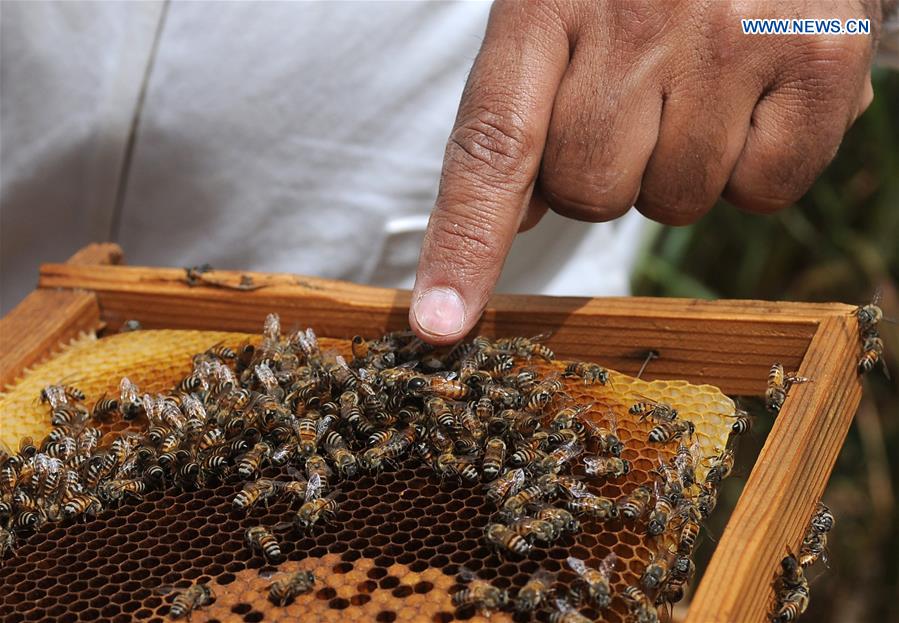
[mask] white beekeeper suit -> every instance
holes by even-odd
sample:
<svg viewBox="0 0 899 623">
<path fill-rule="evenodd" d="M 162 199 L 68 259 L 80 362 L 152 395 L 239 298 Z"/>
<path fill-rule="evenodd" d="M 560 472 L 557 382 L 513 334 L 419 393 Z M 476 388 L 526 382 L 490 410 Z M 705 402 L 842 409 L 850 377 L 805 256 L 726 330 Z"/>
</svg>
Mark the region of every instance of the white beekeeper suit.
<svg viewBox="0 0 899 623">
<path fill-rule="evenodd" d="M 130 264 L 185 266 L 209 263 L 220 268 L 294 272 L 389 286 L 412 287 L 422 235 L 435 197 L 444 149 L 466 77 L 484 32 L 490 4 L 431 2 L 199 3 L 150 1 L 137 3 L 3 2 L 2 10 L 0 201 L 0 301 L 4 314 L 35 286 L 38 263 L 62 260 L 89 241 L 115 240 L 123 246 Z M 549 214 L 536 229 L 516 239 L 498 290 L 555 294 L 624 294 L 646 221 L 635 211 L 612 223 L 589 225 Z"/>
<path fill-rule="evenodd" d="M 469 68 L 480 45 L 489 10 L 488 3 L 160 3 L 6 3 L 2 7 L 2 308 L 7 311 L 35 286 L 38 263 L 62 260 L 90 241 L 115 240 L 123 246 L 130 264 L 185 266 L 208 262 L 217 267 L 301 273 L 397 287 L 412 287 L 422 236 L 436 193 L 444 148 Z M 533 232 L 520 237 L 505 268 L 500 290 L 569 294 L 625 294 L 642 219 L 636 213 L 615 224 L 590 226 L 549 215 Z"/>
</svg>

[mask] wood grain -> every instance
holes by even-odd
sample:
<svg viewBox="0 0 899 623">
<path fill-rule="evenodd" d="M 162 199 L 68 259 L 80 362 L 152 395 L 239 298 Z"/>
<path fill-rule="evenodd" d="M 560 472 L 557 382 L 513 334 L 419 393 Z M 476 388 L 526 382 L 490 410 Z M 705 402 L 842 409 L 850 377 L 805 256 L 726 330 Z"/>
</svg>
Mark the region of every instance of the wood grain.
<svg viewBox="0 0 899 623">
<path fill-rule="evenodd" d="M 39 289 L 29 294 L 21 303 L 0 320 L 0 390 L 15 381 L 26 368 L 39 362 L 56 351 L 61 344 L 65 344 L 82 332 L 94 331 L 102 327 L 96 294 L 87 291 Z M 93 243 L 81 249 L 68 259 L 66 265 L 117 265 L 123 260 L 123 253 L 119 245 L 112 243 Z"/>
<path fill-rule="evenodd" d="M 123 251 L 119 245 L 114 243 L 91 243 L 78 251 L 68 259 L 66 263 L 70 265 L 118 265 L 122 263 L 124 256 Z"/>
<path fill-rule="evenodd" d="M 702 301 L 687 299 L 546 297 L 540 296 L 496 295 L 474 331 L 494 335 L 533 335 L 549 330 L 553 332 L 548 344 L 564 357 L 596 360 L 623 372 L 635 374 L 649 349 L 662 355 L 646 369 L 648 378 L 678 378 L 717 385 L 731 395 L 761 394 L 770 364 L 777 359 L 793 370 L 798 367 L 822 316 L 849 317 L 853 307 L 837 304 L 780 303 L 757 301 Z M 202 281 L 189 286 L 185 270 L 48 264 L 41 268 L 40 287 L 83 288 L 96 291 L 104 320 L 115 328 L 128 319 L 138 319 L 146 328 L 185 328 L 258 332 L 267 313 L 277 310 L 285 327 L 313 326 L 323 335 L 348 339 L 357 333 L 369 336 L 406 327 L 410 292 L 293 275 L 214 271 L 201 275 Z M 240 290 L 242 281 L 253 289 Z"/>
<path fill-rule="evenodd" d="M 96 295 L 91 292 L 39 290 L 30 294 L 8 314 L 0 320 L 0 390 L 13 383 L 26 368 L 37 363 L 82 332 L 97 330 L 100 325 L 100 313 Z"/>
<path fill-rule="evenodd" d="M 773 601 L 771 581 L 789 547 L 797 552 L 817 501 L 822 495 L 860 401 L 861 385 L 855 370 L 859 350 L 857 322 L 851 317 L 823 317 L 799 372 L 814 382 L 792 387 L 785 405 L 775 422 L 697 591 L 686 623 L 763 622 Z"/>
</svg>

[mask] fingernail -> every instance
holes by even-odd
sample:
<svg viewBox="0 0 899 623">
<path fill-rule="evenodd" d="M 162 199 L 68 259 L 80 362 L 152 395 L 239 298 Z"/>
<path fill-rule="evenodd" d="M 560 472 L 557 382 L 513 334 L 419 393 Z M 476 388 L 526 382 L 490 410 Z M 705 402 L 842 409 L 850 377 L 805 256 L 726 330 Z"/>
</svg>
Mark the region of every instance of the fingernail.
<svg viewBox="0 0 899 623">
<path fill-rule="evenodd" d="M 418 324 L 424 332 L 437 336 L 444 336 L 458 333 L 463 328 L 465 317 L 465 305 L 459 294 L 453 288 L 436 287 L 427 290 L 418 297 L 413 306 L 413 313 Z"/>
</svg>

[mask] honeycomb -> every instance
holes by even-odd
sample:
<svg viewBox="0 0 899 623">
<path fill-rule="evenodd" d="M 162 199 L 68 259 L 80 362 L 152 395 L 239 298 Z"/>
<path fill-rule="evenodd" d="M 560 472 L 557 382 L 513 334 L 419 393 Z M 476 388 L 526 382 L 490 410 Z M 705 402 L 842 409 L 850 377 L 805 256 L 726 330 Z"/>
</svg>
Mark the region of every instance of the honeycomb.
<svg viewBox="0 0 899 623">
<path fill-rule="evenodd" d="M 580 612 L 594 620 L 626 621 L 628 612 L 619 594 L 628 585 L 637 584 L 652 555 L 673 545 L 674 535 L 647 536 L 643 523 L 582 520 L 580 533 L 564 535 L 551 545 L 538 544 L 522 559 L 499 558 L 483 540 L 484 529 L 496 509 L 485 498 L 486 486 L 441 479 L 412 454 L 392 470 L 345 479 L 335 486 L 339 508 L 333 521 L 305 534 L 277 531 L 296 514 L 285 499 L 245 512 L 233 510 L 232 500 L 244 483 L 234 474 L 215 488 L 195 491 L 166 490 L 147 493 L 141 501 L 122 504 L 85 520 L 44 525 L 32 536 L 22 541 L 0 566 L 0 621 L 166 621 L 175 588 L 185 588 L 196 582 L 209 582 L 217 598 L 211 605 L 194 612 L 190 621 L 417 621 L 488 620 L 472 607 L 454 609 L 449 598 L 466 584 L 456 576 L 464 566 L 496 586 L 517 591 L 539 568 L 551 571 L 562 586 L 577 579 L 564 560 L 573 555 L 596 567 L 610 551 L 620 560 L 611 580 L 616 593 L 610 608 L 601 613 L 585 606 Z M 34 400 L 43 385 L 66 378 L 87 393 L 87 405 L 104 394 L 114 395 L 122 374 L 130 377 L 146 392 L 170 387 L 191 370 L 190 355 L 218 343 L 236 347 L 251 337 L 243 334 L 178 331 L 138 331 L 77 344 L 33 370 L 0 401 L 5 438 L 25 432 L 38 438 L 48 431 L 46 410 Z M 633 469 L 626 476 L 591 486 L 592 492 L 614 499 L 641 485 L 652 485 L 658 461 L 672 458 L 675 444 L 649 445 L 646 437 L 653 424 L 626 413 L 628 408 L 643 397 L 677 407 L 683 419 L 693 421 L 703 456 L 712 456 L 726 446 L 735 405 L 716 388 L 677 381 L 643 381 L 612 372 L 609 385 L 586 385 L 579 379 L 561 378 L 565 391 L 580 404 L 591 404 L 589 418 L 606 423 L 610 410 L 618 414 L 618 433 Z M 266 599 L 274 570 L 244 543 L 244 531 L 251 525 L 265 525 L 277 533 L 285 559 L 277 574 L 302 568 L 316 572 L 316 590 L 281 608 Z M 562 373 L 565 363 L 533 360 L 526 364 L 544 373 Z M 495 612 L 489 621 L 531 621 L 531 614 Z M 321 348 L 349 353 L 349 342 L 322 339 Z M 274 479 L 285 474 L 282 468 L 266 467 L 261 474 Z M 103 430 L 123 430 L 127 424 L 112 421 Z M 699 464 L 696 478 L 704 477 L 708 466 Z"/>
</svg>

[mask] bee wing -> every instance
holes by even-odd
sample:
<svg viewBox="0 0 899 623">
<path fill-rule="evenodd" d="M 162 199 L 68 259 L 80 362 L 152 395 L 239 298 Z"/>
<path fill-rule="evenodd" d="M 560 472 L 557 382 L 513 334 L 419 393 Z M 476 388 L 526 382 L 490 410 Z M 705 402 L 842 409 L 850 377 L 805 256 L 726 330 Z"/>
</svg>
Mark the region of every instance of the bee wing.
<svg viewBox="0 0 899 623">
<path fill-rule="evenodd" d="M 560 597 L 556 597 L 554 601 L 557 610 L 563 613 L 569 613 L 574 611 L 574 609 L 569 602 L 565 599 Z"/>
<path fill-rule="evenodd" d="M 267 568 L 260 571 L 258 576 L 263 579 L 270 579 L 279 572 L 277 568 Z"/>
<path fill-rule="evenodd" d="M 644 402 L 646 402 L 654 406 L 657 406 L 662 404 L 657 401 L 653 399 L 642 394 L 635 394 L 638 398 Z"/>
<path fill-rule="evenodd" d="M 307 482 L 305 497 L 306 502 L 319 498 L 321 494 L 322 487 L 321 476 L 317 473 L 313 473 Z"/>
<path fill-rule="evenodd" d="M 602 463 L 602 458 L 598 456 L 590 455 L 582 457 L 582 460 L 587 474 L 596 474 L 600 470 Z"/>
<path fill-rule="evenodd" d="M 557 576 L 557 574 L 546 569 L 540 568 L 531 575 L 530 580 L 535 580 L 540 582 L 547 586 L 551 585 L 555 580 Z"/>
<path fill-rule="evenodd" d="M 566 560 L 567 564 L 573 571 L 579 575 L 584 575 L 587 571 L 587 567 L 583 560 L 573 556 L 569 556 Z"/>
<path fill-rule="evenodd" d="M 305 481 L 306 479 L 304 474 L 303 474 L 293 466 L 289 465 L 287 469 L 288 474 L 294 479 L 300 481 Z"/>
<path fill-rule="evenodd" d="M 535 342 L 543 342 L 549 339 L 552 335 L 552 331 L 546 331 L 548 332 L 543 332 L 534 336 L 530 338 L 530 341 Z"/>
<path fill-rule="evenodd" d="M 600 572 L 607 576 L 614 570 L 617 565 L 618 557 L 613 551 L 604 558 L 600 564 Z"/>
<path fill-rule="evenodd" d="M 463 581 L 468 582 L 479 579 L 477 574 L 473 571 L 465 566 L 461 566 L 459 569 L 457 574 Z"/>
<path fill-rule="evenodd" d="M 512 478 L 512 483 L 508 492 L 507 497 L 513 495 L 522 489 L 526 480 L 525 472 L 523 468 L 518 468 L 514 470 Z"/>
<path fill-rule="evenodd" d="M 158 593 L 161 595 L 170 595 L 175 592 L 184 590 L 172 584 L 163 584 L 153 589 L 153 592 Z"/>
<path fill-rule="evenodd" d="M 272 532 L 285 532 L 293 527 L 293 523 L 289 522 L 280 522 L 275 524 L 272 528 Z"/>
<path fill-rule="evenodd" d="M 570 495 L 575 498 L 582 499 L 588 498 L 595 497 L 586 487 L 574 487 L 567 490 Z"/>
<path fill-rule="evenodd" d="M 654 488 L 656 499 L 660 498 L 664 496 L 664 489 L 662 481 L 659 479 L 654 480 Z"/>
</svg>

